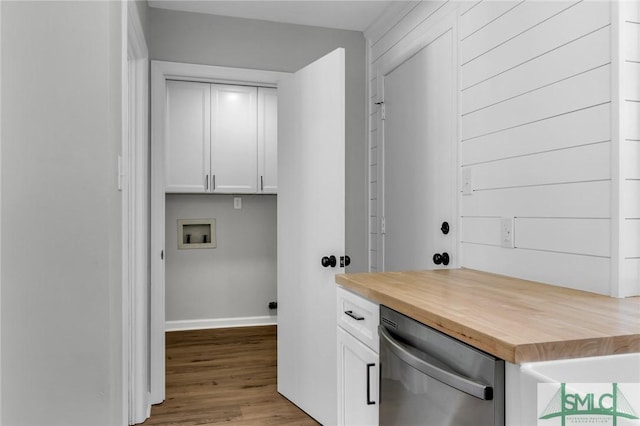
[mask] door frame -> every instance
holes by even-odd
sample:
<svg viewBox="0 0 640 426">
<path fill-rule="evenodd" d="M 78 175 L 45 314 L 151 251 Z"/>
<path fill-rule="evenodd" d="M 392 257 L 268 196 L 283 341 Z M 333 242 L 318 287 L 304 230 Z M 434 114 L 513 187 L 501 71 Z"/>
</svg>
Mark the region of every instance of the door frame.
<svg viewBox="0 0 640 426">
<path fill-rule="evenodd" d="M 151 303 L 150 356 L 151 386 L 151 404 L 158 404 L 165 400 L 165 264 L 164 260 L 165 238 L 165 144 L 166 80 L 179 80 L 215 83 L 269 87 L 277 88 L 278 82 L 291 73 L 283 72 L 181 63 L 164 61 L 151 61 L 151 252 L 151 278 L 150 299 Z"/>
<path fill-rule="evenodd" d="M 460 151 L 459 147 L 460 139 L 459 101 L 460 95 L 459 54 L 458 41 L 458 12 L 456 8 L 440 20 L 426 32 L 408 43 L 384 55 L 376 65 L 376 91 L 375 106 L 379 112 L 384 104 L 384 80 L 386 76 L 450 30 L 454 40 L 452 47 L 453 68 L 455 72 L 454 82 L 455 86 L 452 102 L 455 127 L 453 142 L 455 142 L 453 154 L 456 164 L 452 165 L 452 173 L 450 177 L 455 184 L 455 189 L 460 188 L 461 176 L 460 163 Z M 376 206 L 380 218 L 384 218 L 385 195 L 384 190 L 385 185 L 384 136 L 384 121 L 380 112 L 377 116 L 377 177 L 378 181 L 376 198 L 378 202 Z M 462 200 L 462 193 L 458 191 L 452 198 L 452 209 L 453 213 L 451 235 L 455 242 L 451 264 L 446 268 L 458 268 L 461 263 L 460 254 L 460 226 L 459 207 Z M 378 242 L 377 259 L 378 271 L 385 271 L 385 235 L 378 226 Z"/>
<path fill-rule="evenodd" d="M 149 307 L 146 291 L 149 282 L 148 249 L 148 199 L 149 195 L 148 158 L 149 147 L 148 114 L 148 50 L 137 7 L 133 1 L 126 1 L 121 9 L 122 19 L 122 150 L 118 160 L 118 185 L 122 193 L 122 313 L 123 317 L 122 330 L 123 417 L 127 424 L 142 423 L 150 414 L 148 364 L 148 347 L 149 325 L 147 320 Z"/>
</svg>

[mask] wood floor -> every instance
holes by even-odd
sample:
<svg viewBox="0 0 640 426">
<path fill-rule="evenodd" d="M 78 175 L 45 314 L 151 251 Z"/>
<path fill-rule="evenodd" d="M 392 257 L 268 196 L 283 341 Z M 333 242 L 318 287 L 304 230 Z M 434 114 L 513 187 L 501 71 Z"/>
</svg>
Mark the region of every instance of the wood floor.
<svg viewBox="0 0 640 426">
<path fill-rule="evenodd" d="M 317 425 L 319 424 L 276 391 L 277 360 L 276 326 L 256 327 L 170 332 L 166 336 L 166 399 L 164 403 L 152 407 L 151 416 L 143 425 L 203 425 L 223 423 L 237 425 Z"/>
</svg>

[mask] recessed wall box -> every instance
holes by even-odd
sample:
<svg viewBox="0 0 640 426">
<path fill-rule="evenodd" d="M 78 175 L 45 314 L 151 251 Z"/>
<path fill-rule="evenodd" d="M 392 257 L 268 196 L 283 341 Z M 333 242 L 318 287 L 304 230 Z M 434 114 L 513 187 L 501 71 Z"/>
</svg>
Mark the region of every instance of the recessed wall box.
<svg viewBox="0 0 640 426">
<path fill-rule="evenodd" d="M 178 219 L 178 249 L 193 249 L 216 248 L 216 240 L 215 219 Z"/>
</svg>

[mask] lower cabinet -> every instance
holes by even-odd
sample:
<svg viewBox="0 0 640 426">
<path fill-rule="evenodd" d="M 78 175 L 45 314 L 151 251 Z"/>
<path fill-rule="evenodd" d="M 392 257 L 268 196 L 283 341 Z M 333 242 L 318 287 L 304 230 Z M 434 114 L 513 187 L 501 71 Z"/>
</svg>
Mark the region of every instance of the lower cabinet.
<svg viewBox="0 0 640 426">
<path fill-rule="evenodd" d="M 337 331 L 338 337 L 338 425 L 353 426 L 378 425 L 378 420 L 379 358 L 378 354 L 374 352 L 369 348 L 339 327 Z"/>
<path fill-rule="evenodd" d="M 349 426 L 373 426 L 378 425 L 379 395 L 379 373 L 380 369 L 378 352 L 379 346 L 377 331 L 379 320 L 379 305 L 339 287 L 338 292 L 337 344 L 338 356 L 338 387 L 337 391 L 338 401 L 338 425 Z"/>
</svg>

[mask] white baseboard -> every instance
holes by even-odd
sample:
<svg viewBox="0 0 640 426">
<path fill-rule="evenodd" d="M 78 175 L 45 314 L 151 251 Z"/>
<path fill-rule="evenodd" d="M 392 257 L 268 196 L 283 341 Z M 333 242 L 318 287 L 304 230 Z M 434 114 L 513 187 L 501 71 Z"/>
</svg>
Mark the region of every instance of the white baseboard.
<svg viewBox="0 0 640 426">
<path fill-rule="evenodd" d="M 230 318 L 208 319 L 186 320 L 166 321 L 165 326 L 165 332 L 175 331 L 210 329 L 219 328 L 242 327 L 252 326 L 277 325 L 277 316 L 257 316 L 255 317 L 242 317 Z"/>
</svg>

